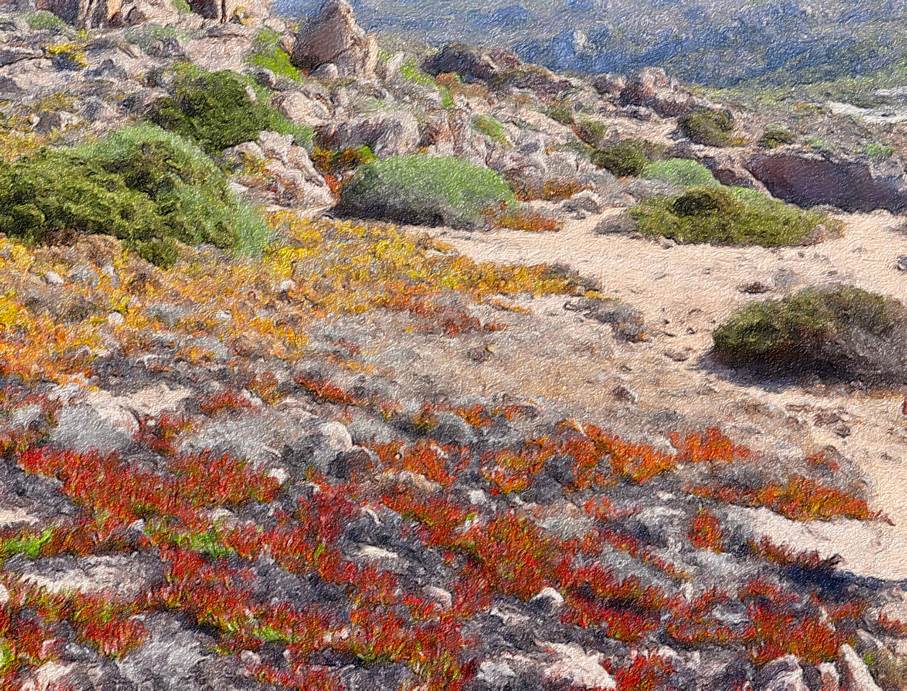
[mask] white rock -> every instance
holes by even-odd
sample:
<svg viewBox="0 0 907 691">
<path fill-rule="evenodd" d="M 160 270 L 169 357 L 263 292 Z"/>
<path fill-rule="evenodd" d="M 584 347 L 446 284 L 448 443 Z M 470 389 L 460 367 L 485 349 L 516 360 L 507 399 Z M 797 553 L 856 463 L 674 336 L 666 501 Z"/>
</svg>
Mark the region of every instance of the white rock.
<svg viewBox="0 0 907 691">
<path fill-rule="evenodd" d="M 57 273 L 53 271 L 47 271 L 44 275 L 45 280 L 48 284 L 53 285 L 64 285 L 64 279 Z"/>
<path fill-rule="evenodd" d="M 605 658 L 603 654 L 595 652 L 588 653 L 576 644 L 543 643 L 543 647 L 556 656 L 557 660 L 552 664 L 545 668 L 544 673 L 546 679 L 554 683 L 565 683 L 574 688 L 599 689 L 617 689 L 616 682 L 602 665 Z"/>
<path fill-rule="evenodd" d="M 864 662 L 849 644 L 843 644 L 839 651 L 838 663 L 844 687 L 850 691 L 881 691 L 881 689 L 875 682 Z"/>
</svg>

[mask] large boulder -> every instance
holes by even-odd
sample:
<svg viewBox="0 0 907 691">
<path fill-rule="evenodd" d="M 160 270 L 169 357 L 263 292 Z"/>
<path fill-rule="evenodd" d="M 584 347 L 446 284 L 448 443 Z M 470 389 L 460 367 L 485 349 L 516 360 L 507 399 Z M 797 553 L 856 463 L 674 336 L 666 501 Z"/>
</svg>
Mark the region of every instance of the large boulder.
<svg viewBox="0 0 907 691">
<path fill-rule="evenodd" d="M 208 19 L 212 19 L 222 23 L 237 21 L 246 24 L 255 23 L 267 18 L 270 12 L 270 0 L 190 0 L 190 5 L 193 11 Z"/>
<path fill-rule="evenodd" d="M 324 65 L 335 65 L 338 76 L 365 79 L 373 79 L 377 58 L 377 45 L 373 37 L 366 34 L 356 21 L 353 10 L 346 0 L 327 0 L 322 6 L 318 14 L 305 25 L 298 35 L 292 53 L 292 62 L 301 69 L 314 70 Z"/>
<path fill-rule="evenodd" d="M 867 160 L 842 158 L 831 154 L 786 148 L 768 152 L 757 152 L 746 161 L 746 168 L 776 197 L 803 207 L 830 205 L 849 212 L 865 212 L 882 209 L 897 213 L 907 210 L 907 183 L 903 166 L 894 159 L 879 165 Z"/>
</svg>

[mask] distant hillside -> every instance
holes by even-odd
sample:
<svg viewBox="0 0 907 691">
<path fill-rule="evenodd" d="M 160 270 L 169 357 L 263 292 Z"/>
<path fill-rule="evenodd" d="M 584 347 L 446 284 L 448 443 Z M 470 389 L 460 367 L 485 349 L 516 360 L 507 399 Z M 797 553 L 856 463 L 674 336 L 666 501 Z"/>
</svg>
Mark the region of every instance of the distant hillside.
<svg viewBox="0 0 907 691">
<path fill-rule="evenodd" d="M 645 65 L 661 65 L 685 81 L 716 86 L 730 86 L 753 79 L 765 84 L 785 84 L 833 80 L 843 76 L 856 76 L 885 68 L 907 52 L 907 4 L 900 0 L 761 0 L 746 2 L 739 0 L 503 0 L 360 0 L 352 2 L 364 24 L 382 32 L 401 33 L 438 43 L 456 40 L 513 47 L 525 58 L 560 70 L 626 72 Z M 292 15 L 313 10 L 320 0 L 279 0 L 279 10 Z"/>
</svg>

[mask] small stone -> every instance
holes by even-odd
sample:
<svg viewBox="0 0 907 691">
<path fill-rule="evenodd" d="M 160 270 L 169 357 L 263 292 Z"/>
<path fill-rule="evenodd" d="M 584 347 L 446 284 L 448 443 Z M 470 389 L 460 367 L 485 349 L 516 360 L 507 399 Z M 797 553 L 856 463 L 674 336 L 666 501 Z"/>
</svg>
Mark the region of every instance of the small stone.
<svg viewBox="0 0 907 691">
<path fill-rule="evenodd" d="M 740 285 L 737 291 L 747 294 L 763 294 L 771 291 L 771 287 L 760 281 L 753 281 Z"/>
<path fill-rule="evenodd" d="M 663 237 L 659 237 L 658 242 L 659 246 L 664 249 L 670 249 L 676 246 L 677 242 L 669 238 Z"/>
<path fill-rule="evenodd" d="M 688 352 L 672 349 L 668 350 L 664 351 L 664 355 L 668 358 L 676 362 L 683 362 L 689 359 L 690 356 Z"/>
<path fill-rule="evenodd" d="M 282 485 L 286 483 L 290 478 L 290 476 L 286 469 L 279 467 L 270 469 L 267 473 L 268 477 L 272 478 Z"/>
<path fill-rule="evenodd" d="M 4 606 L 9 600 L 9 592 L 6 587 L 0 584 L 0 606 Z"/>
<path fill-rule="evenodd" d="M 453 602 L 452 594 L 446 590 L 435 586 L 427 586 L 424 590 L 426 594 L 439 604 L 445 609 L 451 609 Z"/>
<path fill-rule="evenodd" d="M 291 291 L 296 289 L 297 285 L 296 282 L 291 279 L 286 279 L 279 284 L 278 289 L 278 293 L 287 293 Z"/>
<path fill-rule="evenodd" d="M 551 587 L 545 587 L 529 601 L 531 605 L 542 611 L 549 613 L 553 612 L 560 608 L 564 603 L 564 598 L 558 591 Z"/>
<path fill-rule="evenodd" d="M 108 325 L 114 328 L 120 326 L 125 323 L 125 317 L 121 313 L 117 312 L 111 312 L 107 317 L 107 321 Z"/>
<path fill-rule="evenodd" d="M 896 269 L 903 272 L 907 272 L 907 255 L 902 255 L 897 258 L 896 263 Z"/>
<path fill-rule="evenodd" d="M 479 489 L 469 490 L 468 495 L 468 499 L 472 505 L 481 505 L 486 504 L 488 500 L 486 495 L 484 491 Z"/>
<path fill-rule="evenodd" d="M 626 402 L 636 404 L 638 401 L 638 395 L 633 390 L 622 384 L 619 384 L 612 389 L 612 395 L 615 399 Z"/>
<path fill-rule="evenodd" d="M 818 665 L 817 668 L 822 691 L 839 691 L 840 687 L 840 676 L 834 664 L 826 662 Z"/>
<path fill-rule="evenodd" d="M 45 280 L 48 284 L 53 285 L 64 285 L 64 279 L 57 273 L 53 271 L 47 271 L 44 275 Z"/>
</svg>

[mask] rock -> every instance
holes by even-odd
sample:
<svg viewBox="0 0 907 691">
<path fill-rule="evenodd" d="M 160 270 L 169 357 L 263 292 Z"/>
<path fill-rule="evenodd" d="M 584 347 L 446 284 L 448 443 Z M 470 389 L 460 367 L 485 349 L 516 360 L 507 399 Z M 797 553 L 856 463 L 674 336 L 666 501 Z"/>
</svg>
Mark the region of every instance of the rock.
<svg viewBox="0 0 907 691">
<path fill-rule="evenodd" d="M 341 76 L 339 68 L 333 63 L 325 63 L 313 70 L 310 74 L 311 77 L 322 81 L 331 81 L 336 80 Z"/>
<path fill-rule="evenodd" d="M 306 430 L 306 434 L 286 445 L 283 450 L 281 456 L 282 463 L 287 467 L 302 470 L 309 467 L 313 467 L 326 474 L 331 471 L 333 462 L 342 454 L 349 451 L 353 448 L 352 440 L 349 431 L 342 423 L 333 422 L 315 422 Z"/>
<path fill-rule="evenodd" d="M 138 422 L 135 413 L 119 399 L 102 390 L 75 397 L 59 409 L 57 425 L 52 429 L 50 436 L 51 443 L 57 446 L 81 452 L 96 450 L 103 453 L 123 450 L 132 444 L 133 437 L 138 430 Z"/>
<path fill-rule="evenodd" d="M 838 663 L 844 688 L 850 691 L 881 691 L 881 689 L 875 682 L 865 664 L 850 645 L 844 643 L 839 650 Z"/>
<path fill-rule="evenodd" d="M 367 146 L 380 158 L 414 152 L 419 145 L 421 137 L 418 121 L 413 114 L 407 111 L 394 111 L 377 113 L 362 116 L 319 131 L 319 137 L 327 147 L 337 150 L 354 147 Z"/>
<path fill-rule="evenodd" d="M 834 664 L 826 662 L 818 665 L 817 670 L 821 687 L 821 691 L 839 691 L 840 687 L 840 676 Z"/>
<path fill-rule="evenodd" d="M 765 191 L 765 187 L 746 168 L 740 154 L 737 150 L 712 147 L 696 144 L 688 140 L 683 140 L 673 147 L 670 155 L 679 158 L 689 158 L 697 161 L 709 169 L 718 181 L 724 185 L 750 188 Z"/>
<path fill-rule="evenodd" d="M 596 234 L 629 234 L 635 231 L 636 225 L 629 212 L 624 212 L 614 215 L 610 215 L 600 221 L 595 227 L 593 231 Z"/>
<path fill-rule="evenodd" d="M 551 587 L 545 587 L 540 592 L 530 599 L 529 604 L 539 610 L 546 613 L 551 613 L 559 609 L 564 603 L 564 598 L 558 591 Z"/>
<path fill-rule="evenodd" d="M 193 11 L 206 18 L 222 23 L 237 21 L 243 24 L 259 23 L 268 17 L 270 13 L 270 0 L 189 0 Z"/>
<path fill-rule="evenodd" d="M 623 106 L 629 106 L 650 108 L 663 117 L 680 117 L 700 107 L 708 107 L 708 102 L 695 97 L 687 91 L 676 81 L 670 78 L 662 68 L 645 67 L 629 79 L 620 94 L 619 103 Z"/>
<path fill-rule="evenodd" d="M 907 181 L 903 165 L 893 158 L 883 163 L 874 163 L 867 160 L 843 158 L 832 154 L 786 148 L 768 152 L 756 152 L 744 163 L 748 171 L 768 189 L 771 195 L 806 208 L 825 204 L 850 212 L 865 212 L 882 209 L 897 213 L 907 210 Z"/>
<path fill-rule="evenodd" d="M 597 214 L 602 212 L 602 201 L 600 197 L 593 192 L 587 190 L 579 193 L 564 201 L 559 207 L 567 213 L 584 212 L 591 214 Z"/>
<path fill-rule="evenodd" d="M 43 51 L 35 49 L 12 47 L 0 48 L 0 67 L 11 65 L 24 60 L 41 59 L 43 56 Z"/>
<path fill-rule="evenodd" d="M 44 275 L 45 281 L 50 285 L 55 285 L 59 286 L 64 284 L 64 279 L 57 273 L 53 271 L 47 271 Z"/>
<path fill-rule="evenodd" d="M 312 70 L 329 63 L 333 64 L 337 69 L 337 76 L 361 79 L 373 79 L 377 56 L 377 45 L 373 37 L 367 35 L 357 23 L 352 8 L 346 0 L 327 0 L 314 18 L 310 19 L 298 34 L 292 53 L 292 62 L 301 69 Z"/>
<path fill-rule="evenodd" d="M 48 590 L 53 593 L 76 591 L 84 593 L 113 593 L 124 599 L 148 592 L 151 587 L 162 580 L 163 568 L 158 559 L 145 554 L 136 553 L 132 555 L 105 555 L 76 558 L 65 556 L 23 561 L 19 564 L 7 562 L 6 568 L 17 574 L 22 581 Z"/>
<path fill-rule="evenodd" d="M 542 644 L 557 660 L 545 668 L 543 673 L 546 680 L 554 684 L 563 684 L 575 689 L 617 689 L 616 683 L 602 665 L 605 659 L 603 654 L 594 652 L 588 653 L 575 644 L 545 643 Z"/>
<path fill-rule="evenodd" d="M 907 272 L 907 255 L 900 255 L 896 261 L 895 266 L 898 270 L 903 272 Z"/>
<path fill-rule="evenodd" d="M 766 284 L 760 281 L 752 281 L 738 286 L 738 291 L 747 294 L 763 294 L 769 292 L 771 292 L 772 288 Z"/>
<path fill-rule="evenodd" d="M 501 67 L 488 55 L 468 46 L 457 43 L 452 43 L 443 47 L 439 52 L 425 60 L 422 64 L 422 69 L 432 75 L 451 73 L 458 74 L 465 82 L 489 82 L 501 71 Z"/>
<path fill-rule="evenodd" d="M 594 89 L 600 94 L 604 96 L 616 97 L 620 95 L 628 84 L 625 76 L 611 73 L 604 73 L 596 76 L 592 79 L 591 83 Z"/>
<path fill-rule="evenodd" d="M 332 116 L 329 107 L 299 91 L 291 91 L 280 96 L 276 104 L 279 111 L 292 120 L 308 124 L 314 127 L 324 124 Z"/>
<path fill-rule="evenodd" d="M 810 691 L 804 679 L 804 673 L 797 657 L 793 655 L 787 655 L 769 662 L 761 669 L 756 679 L 757 688 L 761 691 Z"/>
</svg>

